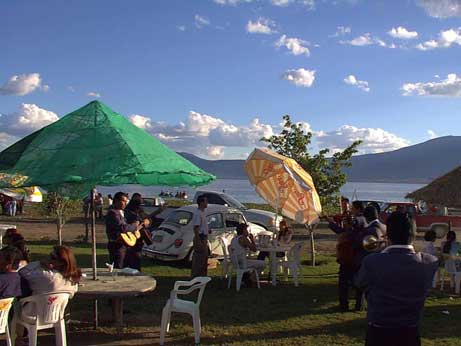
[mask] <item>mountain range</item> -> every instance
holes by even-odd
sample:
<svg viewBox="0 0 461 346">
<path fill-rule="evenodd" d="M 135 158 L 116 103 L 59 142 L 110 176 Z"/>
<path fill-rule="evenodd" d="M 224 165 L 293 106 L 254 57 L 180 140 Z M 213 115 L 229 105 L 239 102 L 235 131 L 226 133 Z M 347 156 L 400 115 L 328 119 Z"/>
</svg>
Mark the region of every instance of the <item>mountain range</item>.
<svg viewBox="0 0 461 346">
<path fill-rule="evenodd" d="M 372 154 L 358 155 L 352 157 L 352 167 L 344 169 L 348 177 L 348 181 L 367 182 L 423 183 L 427 183 L 461 165 L 461 136 L 446 136 L 429 140 L 425 142 L 388 152 Z M 247 179 L 243 168 L 244 160 L 207 160 L 188 153 L 178 153 L 199 167 L 221 179 Z"/>
</svg>

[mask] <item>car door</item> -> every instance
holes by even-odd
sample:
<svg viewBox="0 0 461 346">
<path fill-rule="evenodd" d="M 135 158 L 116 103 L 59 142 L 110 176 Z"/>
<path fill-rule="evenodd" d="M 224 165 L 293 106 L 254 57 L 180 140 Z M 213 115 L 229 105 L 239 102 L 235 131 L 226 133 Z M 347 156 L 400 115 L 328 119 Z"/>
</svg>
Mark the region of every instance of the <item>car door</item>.
<svg viewBox="0 0 461 346">
<path fill-rule="evenodd" d="M 219 243 L 218 238 L 224 234 L 225 230 L 223 218 L 223 213 L 217 212 L 207 216 L 208 229 L 211 233 L 209 237 L 210 248 L 211 254 L 221 256 L 222 254 L 222 250 Z"/>
</svg>

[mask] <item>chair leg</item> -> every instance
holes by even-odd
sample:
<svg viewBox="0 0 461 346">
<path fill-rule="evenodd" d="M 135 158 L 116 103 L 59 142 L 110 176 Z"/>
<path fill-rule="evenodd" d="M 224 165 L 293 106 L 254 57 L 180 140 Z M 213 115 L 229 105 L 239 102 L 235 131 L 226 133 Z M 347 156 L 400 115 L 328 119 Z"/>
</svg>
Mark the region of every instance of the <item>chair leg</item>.
<svg viewBox="0 0 461 346">
<path fill-rule="evenodd" d="M 298 287 L 299 286 L 298 279 L 298 273 L 296 265 L 292 265 L 294 266 L 291 268 L 292 275 L 294 280 L 295 287 Z"/>
<path fill-rule="evenodd" d="M 167 329 L 168 318 L 168 314 L 167 307 L 165 306 L 162 311 L 162 315 L 160 331 L 160 345 L 164 345 L 165 334 Z"/>
<path fill-rule="evenodd" d="M 10 332 L 8 324 L 7 323 L 5 332 L 6 344 L 8 346 L 13 346 L 12 343 L 11 335 Z"/>
<path fill-rule="evenodd" d="M 454 278 L 455 282 L 455 292 L 456 294 L 460 294 L 461 278 L 461 273 L 459 274 L 457 274 L 459 273 L 455 274 Z"/>
<path fill-rule="evenodd" d="M 240 272 L 237 272 L 236 286 L 236 290 L 239 291 L 240 289 L 243 277 L 243 273 L 239 271 Z"/>
<path fill-rule="evenodd" d="M 31 327 L 26 327 L 28 332 L 29 344 L 29 346 L 37 346 L 37 330 L 34 325 Z"/>
<path fill-rule="evenodd" d="M 232 273 L 229 273 L 228 276 L 228 287 L 226 288 L 230 289 L 231 285 L 232 277 Z"/>
<path fill-rule="evenodd" d="M 258 271 L 255 269 L 254 272 L 255 270 L 255 274 L 257 286 L 258 290 L 260 288 L 260 284 Z"/>
<path fill-rule="evenodd" d="M 193 322 L 194 334 L 195 343 L 197 346 L 200 342 L 201 326 L 200 313 L 197 309 L 192 316 L 193 318 Z"/>
<path fill-rule="evenodd" d="M 55 325 L 55 331 L 56 345 L 59 346 L 67 346 L 66 333 L 66 328 L 64 318 Z"/>
</svg>

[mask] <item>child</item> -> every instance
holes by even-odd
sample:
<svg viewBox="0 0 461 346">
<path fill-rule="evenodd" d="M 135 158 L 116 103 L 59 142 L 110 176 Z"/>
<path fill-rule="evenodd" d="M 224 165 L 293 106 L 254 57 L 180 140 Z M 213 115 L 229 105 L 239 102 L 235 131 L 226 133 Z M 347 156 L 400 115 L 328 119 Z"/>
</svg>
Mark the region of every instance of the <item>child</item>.
<svg viewBox="0 0 461 346">
<path fill-rule="evenodd" d="M 21 278 L 17 271 L 17 263 L 21 255 L 17 249 L 13 247 L 7 247 L 0 250 L 0 299 L 15 297 L 21 297 L 23 294 L 21 284 Z"/>
</svg>

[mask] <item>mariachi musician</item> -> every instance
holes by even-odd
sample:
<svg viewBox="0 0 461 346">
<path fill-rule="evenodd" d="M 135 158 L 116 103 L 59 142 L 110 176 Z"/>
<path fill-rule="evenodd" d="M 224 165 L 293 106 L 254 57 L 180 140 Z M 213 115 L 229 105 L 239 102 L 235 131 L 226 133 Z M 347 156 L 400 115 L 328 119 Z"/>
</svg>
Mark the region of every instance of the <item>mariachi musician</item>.
<svg viewBox="0 0 461 346">
<path fill-rule="evenodd" d="M 339 265 L 338 283 L 339 307 L 341 312 L 349 311 L 348 293 L 350 288 L 353 287 L 353 280 L 355 272 L 358 270 L 354 256 L 355 252 L 354 245 L 357 233 L 366 227 L 366 222 L 363 213 L 363 204 L 358 201 L 353 201 L 351 211 L 346 209 L 348 205 L 348 200 L 344 197 L 341 202 L 342 212 L 342 216 L 340 219 L 327 217 L 329 224 L 329 228 L 338 234 L 337 253 L 337 261 Z M 363 294 L 360 290 L 356 289 L 356 299 L 355 310 L 362 310 L 362 298 Z"/>
<path fill-rule="evenodd" d="M 151 214 L 147 215 L 142 206 L 143 200 L 141 194 L 137 193 L 134 193 L 130 201 L 124 209 L 125 219 L 128 224 L 132 224 L 137 221 L 142 224 L 158 225 L 162 219 L 157 219 L 156 215 L 160 214 L 166 207 L 162 206 Z M 143 244 L 152 245 L 151 233 L 145 228 L 140 230 L 140 236 L 136 238 L 134 245 L 127 248 L 124 266 L 135 269 L 141 270 L 141 259 Z"/>
<path fill-rule="evenodd" d="M 128 224 L 125 219 L 124 210 L 128 202 L 128 194 L 121 192 L 117 192 L 114 196 L 112 208 L 110 208 L 106 216 L 106 232 L 108 239 L 108 250 L 111 264 L 112 262 L 115 268 L 122 269 L 125 265 L 125 259 L 128 247 L 124 239 L 130 238 L 136 233 L 138 234 L 140 229 L 149 225 L 149 221 L 147 219 L 142 222 L 136 220 L 133 224 Z"/>
</svg>

